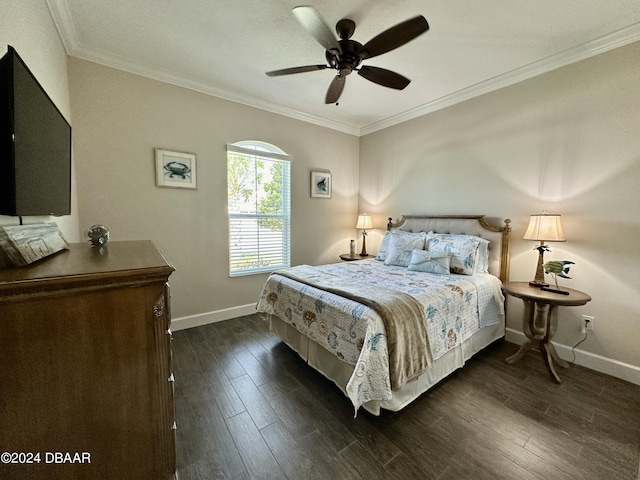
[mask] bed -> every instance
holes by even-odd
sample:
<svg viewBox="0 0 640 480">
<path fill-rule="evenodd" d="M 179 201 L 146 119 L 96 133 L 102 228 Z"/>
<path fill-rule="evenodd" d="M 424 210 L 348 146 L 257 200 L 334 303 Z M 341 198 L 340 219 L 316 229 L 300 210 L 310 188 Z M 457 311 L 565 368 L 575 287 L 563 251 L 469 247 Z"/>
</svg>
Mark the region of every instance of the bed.
<svg viewBox="0 0 640 480">
<path fill-rule="evenodd" d="M 382 410 L 399 411 L 441 380 L 463 366 L 469 358 L 505 334 L 504 303 L 500 282 L 508 281 L 509 261 L 510 219 L 499 226 L 492 226 L 483 215 L 436 216 L 404 215 L 397 224 L 390 219 L 377 255 L 363 260 L 316 266 L 301 265 L 273 272 L 265 283 L 257 303 L 257 310 L 267 318 L 273 331 L 307 363 L 335 383 L 352 402 L 356 413 L 360 407 L 378 416 Z"/>
</svg>

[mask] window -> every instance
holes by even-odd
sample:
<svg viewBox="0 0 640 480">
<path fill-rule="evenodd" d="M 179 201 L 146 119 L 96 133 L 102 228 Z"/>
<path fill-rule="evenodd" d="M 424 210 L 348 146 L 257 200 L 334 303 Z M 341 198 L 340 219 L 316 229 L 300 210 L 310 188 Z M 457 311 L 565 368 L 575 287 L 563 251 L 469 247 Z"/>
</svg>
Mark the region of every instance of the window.
<svg viewBox="0 0 640 480">
<path fill-rule="evenodd" d="M 229 264 L 230 276 L 236 276 L 267 272 L 290 266 L 290 158 L 285 152 L 271 144 L 253 141 L 242 141 L 227 146 L 227 171 L 229 234 Z"/>
</svg>

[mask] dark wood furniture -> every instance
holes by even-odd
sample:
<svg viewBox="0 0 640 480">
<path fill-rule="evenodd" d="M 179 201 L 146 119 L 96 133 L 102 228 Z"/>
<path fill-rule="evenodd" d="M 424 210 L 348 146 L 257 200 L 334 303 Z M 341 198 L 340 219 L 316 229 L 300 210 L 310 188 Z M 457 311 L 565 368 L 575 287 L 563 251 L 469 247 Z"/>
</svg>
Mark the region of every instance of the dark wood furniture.
<svg viewBox="0 0 640 480">
<path fill-rule="evenodd" d="M 73 244 L 70 248 L 27 267 L 0 270 L 0 446 L 3 451 L 39 453 L 40 464 L 0 464 L 0 477 L 15 479 L 169 479 L 175 476 L 175 432 L 168 279 L 174 269 L 149 241 L 111 242 L 106 247 L 92 247 L 87 244 Z M 67 453 L 84 462 L 55 464 L 55 452 Z"/>
<path fill-rule="evenodd" d="M 527 282 L 508 282 L 503 284 L 502 288 L 505 294 L 522 299 L 524 303 L 523 330 L 528 339 L 515 354 L 507 358 L 506 362 L 511 364 L 519 360 L 532 348 L 538 348 L 542 355 L 546 368 L 553 380 L 558 383 L 562 382 L 554 367 L 554 362 L 565 368 L 570 365 L 559 357 L 551 341 L 557 327 L 556 306 L 576 306 L 583 305 L 590 301 L 591 297 L 585 293 L 577 290 L 562 287 L 569 294 L 565 295 L 544 291 L 537 287 L 532 286 Z"/>
<path fill-rule="evenodd" d="M 353 261 L 366 259 L 375 257 L 375 255 L 371 255 L 363 256 L 359 254 L 355 254 L 351 255 L 350 253 L 340 254 L 340 259 L 344 261 Z"/>
</svg>

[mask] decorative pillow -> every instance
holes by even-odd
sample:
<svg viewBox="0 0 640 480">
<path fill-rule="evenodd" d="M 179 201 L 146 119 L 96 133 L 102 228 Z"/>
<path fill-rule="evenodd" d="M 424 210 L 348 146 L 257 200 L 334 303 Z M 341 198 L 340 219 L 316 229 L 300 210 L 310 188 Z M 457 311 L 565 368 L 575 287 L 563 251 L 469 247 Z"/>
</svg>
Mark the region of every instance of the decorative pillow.
<svg viewBox="0 0 640 480">
<path fill-rule="evenodd" d="M 479 242 L 477 257 L 477 262 L 475 268 L 475 273 L 489 273 L 489 252 L 488 247 L 490 242 L 486 239 L 475 237 Z"/>
<path fill-rule="evenodd" d="M 389 246 L 390 241 L 392 236 L 397 235 L 409 235 L 420 236 L 424 240 L 426 237 L 423 232 L 416 233 L 400 230 L 386 231 L 383 239 L 379 248 L 377 256 L 375 258 L 376 260 L 385 261 L 387 257 Z"/>
<path fill-rule="evenodd" d="M 444 252 L 433 252 L 415 249 L 412 253 L 411 259 L 407 269 L 411 270 L 442 275 L 450 275 L 450 264 L 451 254 Z"/>
<path fill-rule="evenodd" d="M 422 232 L 419 233 L 401 234 L 392 233 L 390 236 L 388 252 L 384 261 L 384 265 L 394 265 L 407 267 L 410 262 L 413 250 L 418 249 L 423 251 L 425 244 L 426 234 Z"/>
<path fill-rule="evenodd" d="M 440 238 L 434 235 L 428 239 L 428 250 L 432 252 L 445 252 L 451 254 L 450 268 L 450 272 L 456 274 L 469 275 L 473 275 L 476 261 L 476 257 L 478 249 L 480 243 L 477 238 L 473 237 L 469 238 L 462 238 L 451 236 L 447 238 Z"/>
<path fill-rule="evenodd" d="M 489 252 L 488 250 L 489 240 L 476 236 L 461 234 L 432 234 L 429 238 L 437 238 L 442 240 L 446 240 L 450 238 L 459 238 L 472 240 L 476 240 L 479 242 L 474 269 L 474 273 L 488 273 L 489 269 Z"/>
</svg>

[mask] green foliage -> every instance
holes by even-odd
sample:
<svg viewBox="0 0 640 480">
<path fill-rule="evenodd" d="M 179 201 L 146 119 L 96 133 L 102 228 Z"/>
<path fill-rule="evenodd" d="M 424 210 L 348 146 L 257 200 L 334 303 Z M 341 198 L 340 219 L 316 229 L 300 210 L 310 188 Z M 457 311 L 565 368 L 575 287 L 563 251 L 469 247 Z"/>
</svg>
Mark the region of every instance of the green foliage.
<svg viewBox="0 0 640 480">
<path fill-rule="evenodd" d="M 272 180 L 264 184 L 264 191 L 266 195 L 259 200 L 258 213 L 268 215 L 280 215 L 283 211 L 282 185 L 283 179 L 283 162 L 274 162 L 271 167 Z M 282 219 L 262 219 L 261 226 L 275 230 L 280 230 L 282 227 Z"/>
<path fill-rule="evenodd" d="M 230 205 L 237 205 L 250 200 L 255 194 L 257 186 L 262 182 L 262 175 L 259 170 L 265 165 L 262 161 L 254 161 L 253 157 L 249 157 L 242 155 L 233 154 L 228 156 L 227 176 L 228 188 L 228 197 Z"/>
<path fill-rule="evenodd" d="M 265 161 L 257 160 L 249 156 L 233 154 L 228 156 L 228 196 L 230 207 L 237 214 L 241 204 L 257 202 L 255 213 L 263 215 L 281 215 L 283 211 L 282 197 L 283 179 L 283 170 L 284 166 L 282 162 L 272 162 L 270 168 L 270 181 L 263 184 L 264 177 Z M 265 219 L 260 221 L 262 227 L 278 230 L 282 228 L 282 219 Z"/>
</svg>

